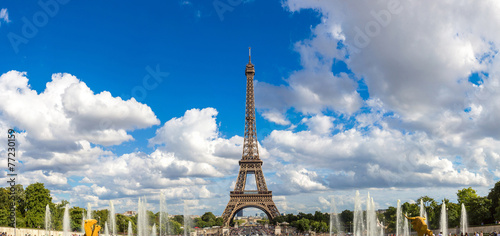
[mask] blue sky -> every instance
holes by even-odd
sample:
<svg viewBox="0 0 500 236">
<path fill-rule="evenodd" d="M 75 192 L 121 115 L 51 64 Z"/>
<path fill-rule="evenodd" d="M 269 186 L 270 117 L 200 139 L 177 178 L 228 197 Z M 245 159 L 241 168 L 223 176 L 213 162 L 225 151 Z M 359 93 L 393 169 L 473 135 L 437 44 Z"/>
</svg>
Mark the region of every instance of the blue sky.
<svg viewBox="0 0 500 236">
<path fill-rule="evenodd" d="M 245 80 L 244 69 L 248 59 L 248 47 L 252 47 L 252 61 L 256 67 L 255 85 L 258 137 L 268 185 L 273 191 L 278 208 L 283 212 L 326 210 L 330 196 L 337 196 L 340 209 L 352 209 L 355 189 L 371 193 L 380 209 L 401 201 L 416 200 L 424 189 L 432 189 L 434 199 L 455 199 L 457 189 L 472 186 L 483 196 L 500 177 L 500 127 L 495 123 L 500 113 L 497 64 L 499 21 L 494 10 L 500 7 L 494 0 L 466 6 L 434 2 L 422 5 L 415 1 L 359 1 L 355 2 L 302 0 L 270 1 L 206 1 L 90 2 L 46 0 L 47 5 L 24 1 L 4 1 L 0 3 L 0 101 L 0 128 L 4 130 L 13 127 L 20 131 L 19 143 L 21 183 L 25 185 L 38 181 L 44 182 L 57 200 L 70 199 L 71 205 L 105 207 L 110 199 L 118 210 L 133 210 L 139 196 L 149 196 L 151 207 L 155 209 L 159 192 L 164 191 L 173 212 L 181 213 L 182 200 L 191 200 L 197 214 L 207 211 L 221 214 L 236 179 L 244 126 Z"/>
</svg>

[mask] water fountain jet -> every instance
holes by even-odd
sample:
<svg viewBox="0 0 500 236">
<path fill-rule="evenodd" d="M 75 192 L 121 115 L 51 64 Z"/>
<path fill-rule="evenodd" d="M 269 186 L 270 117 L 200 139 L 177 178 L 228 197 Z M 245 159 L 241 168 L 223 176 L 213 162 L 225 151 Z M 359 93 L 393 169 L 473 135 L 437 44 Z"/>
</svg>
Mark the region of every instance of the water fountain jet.
<svg viewBox="0 0 500 236">
<path fill-rule="evenodd" d="M 110 199 L 109 203 L 110 207 L 109 215 L 108 219 L 110 220 L 110 227 L 111 233 L 112 235 L 116 235 L 116 218 L 114 206 L 112 201 Z"/>
<path fill-rule="evenodd" d="M 461 207 L 461 215 L 460 226 L 461 232 L 465 235 L 468 231 L 468 222 L 466 210 L 464 205 L 462 202 Z"/>
<path fill-rule="evenodd" d="M 70 235 L 69 230 L 70 232 L 70 226 L 69 209 L 69 204 L 66 204 L 65 206 L 63 218 L 63 234 L 64 236 L 68 236 Z"/>
<path fill-rule="evenodd" d="M 92 216 L 92 211 L 91 204 L 89 203 L 87 203 L 87 219 L 93 219 Z"/>
<path fill-rule="evenodd" d="M 105 236 L 109 236 L 109 230 L 107 220 L 105 223 L 105 228 L 104 232 Z"/>
<path fill-rule="evenodd" d="M 447 210 L 445 202 L 443 201 L 441 209 L 440 227 L 441 231 L 443 236 L 447 236 L 448 234 L 448 229 L 447 214 Z"/>
<path fill-rule="evenodd" d="M 334 197 L 331 198 L 330 215 L 330 236 L 334 233 L 333 227 L 335 226 L 337 235 L 344 231 L 343 230 L 341 227 L 341 225 L 338 212 L 336 206 L 335 202 Z"/>
<path fill-rule="evenodd" d="M 51 221 L 51 214 L 49 204 L 46 205 L 45 218 L 45 235 L 48 236 L 50 235 Z"/>
<path fill-rule="evenodd" d="M 130 220 L 128 223 L 128 225 L 127 236 L 132 236 L 132 232 L 133 234 L 132 229 L 132 225 Z"/>
</svg>

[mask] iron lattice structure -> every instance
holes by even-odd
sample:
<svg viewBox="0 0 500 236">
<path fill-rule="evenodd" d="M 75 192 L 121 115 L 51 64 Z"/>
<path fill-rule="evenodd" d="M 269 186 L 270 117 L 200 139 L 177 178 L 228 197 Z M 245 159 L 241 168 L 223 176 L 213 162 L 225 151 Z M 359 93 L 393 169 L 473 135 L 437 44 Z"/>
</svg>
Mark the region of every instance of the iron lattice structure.
<svg viewBox="0 0 500 236">
<path fill-rule="evenodd" d="M 239 162 L 240 168 L 234 190 L 230 192 L 230 200 L 225 209 L 222 216 L 224 220 L 224 226 L 229 226 L 231 220 L 239 210 L 249 207 L 255 207 L 265 212 L 270 220 L 280 215 L 278 210 L 272 199 L 272 191 L 268 191 L 262 168 L 263 161 L 259 157 L 255 113 L 254 88 L 253 80 L 255 73 L 254 65 L 251 62 L 251 55 L 249 55 L 249 62 L 246 66 L 245 74 L 247 78 L 246 95 L 246 106 L 245 127 L 243 151 L 242 158 Z M 245 188 L 247 174 L 254 174 L 256 182 L 257 190 L 251 191 L 246 191 Z"/>
</svg>

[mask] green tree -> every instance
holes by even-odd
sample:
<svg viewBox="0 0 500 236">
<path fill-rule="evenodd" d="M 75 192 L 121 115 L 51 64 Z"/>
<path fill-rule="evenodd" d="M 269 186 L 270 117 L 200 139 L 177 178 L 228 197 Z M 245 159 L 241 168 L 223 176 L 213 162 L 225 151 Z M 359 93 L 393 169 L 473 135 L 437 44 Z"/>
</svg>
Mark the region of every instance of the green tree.
<svg viewBox="0 0 500 236">
<path fill-rule="evenodd" d="M 479 197 L 474 189 L 471 188 L 473 187 L 468 187 L 470 188 L 465 188 L 461 190 L 458 190 L 457 195 L 457 199 L 459 204 L 461 204 L 468 205 L 471 200 L 474 199 L 479 198 Z"/>
<path fill-rule="evenodd" d="M 25 192 L 26 204 L 26 226 L 33 228 L 43 228 L 44 226 L 45 208 L 47 204 L 51 203 L 52 199 L 50 195 L 50 190 L 46 189 L 43 183 L 37 183 L 32 184 L 27 187 Z"/>
<path fill-rule="evenodd" d="M 217 217 L 215 221 L 214 227 L 215 226 L 223 226 L 223 218 L 221 217 Z"/>
<path fill-rule="evenodd" d="M 182 224 L 176 221 L 172 221 L 174 220 L 170 221 L 171 224 L 169 225 L 173 226 L 171 228 L 171 233 L 176 234 L 181 234 L 183 233 Z"/>
<path fill-rule="evenodd" d="M 490 213 L 492 217 L 493 218 L 489 220 L 489 223 L 492 223 L 492 221 L 500 221 L 500 181 L 495 184 L 495 185 L 490 191 L 487 197 L 491 202 L 490 211 Z"/>
<path fill-rule="evenodd" d="M 342 222 L 344 223 L 344 228 L 346 232 L 350 232 L 350 230 L 353 224 L 353 219 L 354 215 L 353 211 L 347 210 L 343 210 L 340 215 L 341 221 Z"/>
<path fill-rule="evenodd" d="M 301 218 L 303 219 L 300 219 L 291 223 L 291 225 L 295 227 L 298 230 L 302 232 L 306 232 L 310 230 L 310 220 L 306 218 Z"/>
<path fill-rule="evenodd" d="M 474 225 L 479 225 L 483 223 L 487 222 L 492 219 L 491 212 L 491 208 L 492 202 L 489 198 L 485 197 L 481 197 L 477 195 L 476 191 L 470 187 L 469 188 L 465 188 L 457 192 L 457 197 L 459 204 L 464 204 L 466 208 L 469 220 L 469 224 Z"/>
<path fill-rule="evenodd" d="M 446 198 L 446 204 L 448 220 L 448 227 L 451 228 L 455 228 L 460 225 L 460 219 L 461 209 L 461 205 L 456 203 L 450 202 Z"/>
<path fill-rule="evenodd" d="M 491 219 L 491 214 L 490 210 L 491 204 L 491 200 L 486 197 L 477 197 L 479 198 L 472 199 L 466 207 L 470 225 L 480 225 L 483 223 L 487 222 L 487 220 Z"/>
<path fill-rule="evenodd" d="M 184 221 L 184 219 L 183 215 L 176 215 L 171 219 L 174 221 L 182 225 L 183 225 Z"/>
<path fill-rule="evenodd" d="M 136 226 L 135 224 L 130 217 L 121 214 L 117 214 L 116 217 L 117 231 L 123 233 L 128 233 L 128 222 L 130 221 L 132 225 L 132 229 L 134 233 Z"/>
<path fill-rule="evenodd" d="M 385 224 L 387 227 L 387 233 L 395 233 L 396 231 L 396 218 L 397 208 L 391 206 L 385 211 L 384 216 L 385 220 L 386 220 Z"/>
<path fill-rule="evenodd" d="M 77 208 L 76 206 L 69 209 L 70 219 L 70 227 L 72 231 L 77 231 L 81 232 L 83 231 L 82 226 L 83 214 L 85 211 L 85 209 L 78 207 Z"/>
<path fill-rule="evenodd" d="M 195 226 L 199 228 L 203 228 L 208 227 L 208 223 L 200 218 L 196 218 L 195 221 Z"/>
<path fill-rule="evenodd" d="M 215 221 L 216 217 L 212 212 L 207 212 L 203 214 L 201 218 L 201 220 L 206 221 L 204 222 L 208 222 L 212 220 Z"/>
<path fill-rule="evenodd" d="M 10 221 L 9 217 L 10 211 L 9 190 L 8 190 L 5 188 L 0 188 L 0 226 L 9 226 Z"/>
<path fill-rule="evenodd" d="M 406 202 L 401 205 L 402 212 L 408 215 L 409 216 L 419 216 L 420 212 L 420 210 L 419 206 L 415 203 L 411 204 L 411 203 Z"/>
<path fill-rule="evenodd" d="M 104 209 L 100 210 L 94 211 L 94 214 L 93 214 L 95 218 L 98 222 L 98 226 L 99 224 L 103 230 L 105 227 L 106 222 L 108 222 L 109 211 L 107 209 Z"/>
</svg>

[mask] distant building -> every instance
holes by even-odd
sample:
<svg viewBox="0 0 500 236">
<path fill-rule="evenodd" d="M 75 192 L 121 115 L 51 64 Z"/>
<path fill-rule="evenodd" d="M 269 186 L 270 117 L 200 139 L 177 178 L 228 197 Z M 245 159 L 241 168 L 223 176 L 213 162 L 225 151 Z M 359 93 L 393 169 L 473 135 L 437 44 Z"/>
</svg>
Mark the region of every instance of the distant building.
<svg viewBox="0 0 500 236">
<path fill-rule="evenodd" d="M 132 217 L 138 214 L 137 213 L 136 211 L 126 211 L 126 212 L 122 214 L 125 216 Z"/>
<path fill-rule="evenodd" d="M 239 211 L 236 213 L 237 218 L 238 217 L 242 217 L 243 215 L 243 209 Z"/>
<path fill-rule="evenodd" d="M 380 209 L 376 211 L 378 212 L 376 213 L 380 214 L 384 214 L 387 210 L 388 209 Z"/>
</svg>

